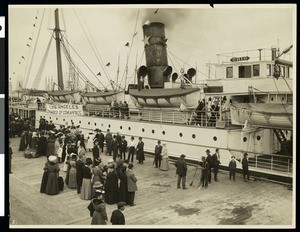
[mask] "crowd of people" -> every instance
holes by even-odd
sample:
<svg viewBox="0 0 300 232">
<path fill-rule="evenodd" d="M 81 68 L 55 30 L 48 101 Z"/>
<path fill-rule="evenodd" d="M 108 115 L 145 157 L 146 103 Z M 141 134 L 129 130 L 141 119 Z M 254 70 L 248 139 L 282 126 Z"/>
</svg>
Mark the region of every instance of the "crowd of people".
<svg viewBox="0 0 300 232">
<path fill-rule="evenodd" d="M 143 165 L 145 159 L 143 138 L 139 137 L 137 142 L 133 136 L 128 143 L 124 136 L 117 133 L 113 135 L 108 128 L 104 136 L 100 128 L 90 132 L 85 136 L 78 125 L 65 126 L 61 125 L 59 129 L 51 122 L 47 122 L 41 116 L 39 128 L 35 129 L 27 128 L 20 134 L 21 138 L 19 147 L 19 151 L 26 151 L 26 149 L 31 149 L 35 151 L 35 157 L 42 156 L 47 156 L 47 161 L 42 169 L 44 170 L 41 183 L 40 192 L 50 195 L 55 195 L 62 191 L 64 186 L 75 190 L 81 199 L 91 201 L 88 207 L 92 219 L 91 224 L 107 224 L 108 219 L 105 207 L 107 205 L 117 204 L 118 208 L 113 214 L 109 222 L 125 224 L 125 219 L 122 213 L 126 205 L 135 206 L 135 193 L 137 190 L 137 179 L 133 171 L 133 160 L 136 155 L 137 164 Z M 212 172 L 214 181 L 218 182 L 218 173 L 220 162 L 220 155 L 218 147 L 213 155 L 210 154 L 210 150 L 206 149 L 206 156 L 202 156 L 201 161 L 199 163 L 201 171 L 199 186 L 207 188 L 212 178 Z M 154 153 L 153 166 L 163 171 L 169 170 L 169 156 L 166 142 L 162 142 L 158 140 L 153 152 Z M 182 154 L 175 164 L 177 177 L 177 188 L 187 189 L 186 183 L 187 165 L 184 154 Z M 246 152 L 242 161 L 244 181 L 249 180 L 248 161 Z M 236 162 L 234 155 L 228 165 L 229 169 L 229 178 L 235 180 Z M 106 164 L 103 163 L 101 157 L 102 153 L 110 156 Z M 66 173 L 64 181 L 60 175 L 62 170 Z M 92 152 L 92 158 L 86 157 L 87 151 Z M 58 165 L 62 163 L 62 168 Z"/>
<path fill-rule="evenodd" d="M 204 99 L 198 101 L 198 105 L 195 110 L 195 114 L 194 121 L 195 124 L 201 126 L 215 126 L 217 121 L 220 120 L 228 121 L 229 119 L 230 110 L 231 98 L 229 101 L 225 95 L 221 100 L 218 98 L 213 98 L 209 97 L 207 101 Z"/>
</svg>

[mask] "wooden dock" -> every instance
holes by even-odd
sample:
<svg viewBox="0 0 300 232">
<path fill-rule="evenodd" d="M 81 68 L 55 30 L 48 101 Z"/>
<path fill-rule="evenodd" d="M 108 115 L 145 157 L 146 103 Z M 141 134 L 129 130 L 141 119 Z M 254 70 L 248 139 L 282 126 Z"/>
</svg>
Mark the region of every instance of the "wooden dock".
<svg viewBox="0 0 300 232">
<path fill-rule="evenodd" d="M 171 163 L 169 171 L 162 171 L 153 167 L 153 160 L 152 156 L 147 156 L 143 165 L 134 163 L 134 172 L 138 180 L 138 189 L 135 200 L 136 206 L 132 207 L 126 206 L 124 213 L 126 220 L 126 227 L 131 228 L 139 227 L 158 228 L 164 227 L 171 228 L 207 228 L 214 227 L 251 228 L 256 227 L 291 228 L 295 227 L 295 193 L 282 185 L 259 180 L 255 181 L 244 182 L 241 174 L 237 174 L 236 181 L 229 181 L 228 171 L 219 171 L 219 182 L 213 182 L 205 189 L 197 189 L 201 172 L 199 169 L 192 186 L 188 186 L 193 179 L 196 167 L 188 166 L 187 184 L 188 190 L 176 189 L 176 183 L 177 179 L 175 167 Z M 10 210 L 10 228 L 43 228 L 47 227 L 74 228 L 92 228 L 88 208 L 89 201 L 80 199 L 75 190 L 70 189 L 65 185 L 64 190 L 57 195 L 51 196 L 39 193 L 43 169 L 46 158 L 42 157 L 31 159 L 25 159 L 22 152 L 18 152 L 20 138 L 15 138 L 10 140 L 13 151 L 12 168 L 13 174 L 9 174 Z M 118 206 L 114 205 L 107 205 L 107 212 L 109 219 L 113 210 Z M 101 154 L 102 161 L 106 164 L 109 157 Z M 109 221 L 107 226 L 96 226 L 96 228 L 113 228 Z M 65 173 L 62 169 L 62 163 L 60 175 L 65 177 Z M 91 151 L 86 156 L 91 157 Z"/>
</svg>

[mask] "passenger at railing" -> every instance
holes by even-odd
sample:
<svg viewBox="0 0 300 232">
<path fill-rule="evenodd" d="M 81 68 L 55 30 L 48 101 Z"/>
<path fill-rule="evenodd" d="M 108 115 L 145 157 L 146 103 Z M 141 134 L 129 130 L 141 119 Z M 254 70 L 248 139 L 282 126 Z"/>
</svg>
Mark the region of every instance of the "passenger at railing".
<svg viewBox="0 0 300 232">
<path fill-rule="evenodd" d="M 113 117 L 119 117 L 119 105 L 117 101 L 115 100 L 114 100 L 112 109 L 113 111 Z"/>
<path fill-rule="evenodd" d="M 119 107 L 119 116 L 120 118 L 124 118 L 124 105 L 121 100 L 120 102 L 119 100 L 119 105 L 118 103 Z"/>
<path fill-rule="evenodd" d="M 196 109 L 196 125 L 202 126 L 200 125 L 202 125 L 202 120 L 204 119 L 205 111 L 204 113 L 205 107 L 205 99 L 203 99 L 200 101 L 199 99 L 198 104 L 198 105 Z"/>
<path fill-rule="evenodd" d="M 127 102 L 125 100 L 124 102 L 124 114 L 127 118 L 128 120 L 129 118 L 129 107 Z"/>
</svg>

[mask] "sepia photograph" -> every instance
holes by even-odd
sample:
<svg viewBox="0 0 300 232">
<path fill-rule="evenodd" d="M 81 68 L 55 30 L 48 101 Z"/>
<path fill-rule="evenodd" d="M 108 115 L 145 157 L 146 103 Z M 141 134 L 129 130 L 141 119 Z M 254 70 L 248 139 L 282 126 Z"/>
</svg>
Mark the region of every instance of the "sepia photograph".
<svg viewBox="0 0 300 232">
<path fill-rule="evenodd" d="M 200 228 L 295 228 L 296 145 L 295 140 L 296 98 L 296 4 L 186 4 L 60 5 L 15 5 L 8 5 L 7 23 L 8 37 L 8 90 L 9 166 L 6 173 L 9 177 L 9 228 Z"/>
</svg>

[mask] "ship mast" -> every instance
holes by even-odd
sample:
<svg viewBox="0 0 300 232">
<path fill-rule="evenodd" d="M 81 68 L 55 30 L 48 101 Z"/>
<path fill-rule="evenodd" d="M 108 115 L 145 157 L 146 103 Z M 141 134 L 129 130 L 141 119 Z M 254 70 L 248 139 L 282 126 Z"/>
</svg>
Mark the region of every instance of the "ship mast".
<svg viewBox="0 0 300 232">
<path fill-rule="evenodd" d="M 55 30 L 54 28 L 56 44 L 57 64 L 57 68 L 58 82 L 58 86 L 62 91 L 64 88 L 63 82 L 62 69 L 61 55 L 60 42 L 60 36 L 59 19 L 59 13 L 57 8 L 55 11 Z"/>
</svg>

